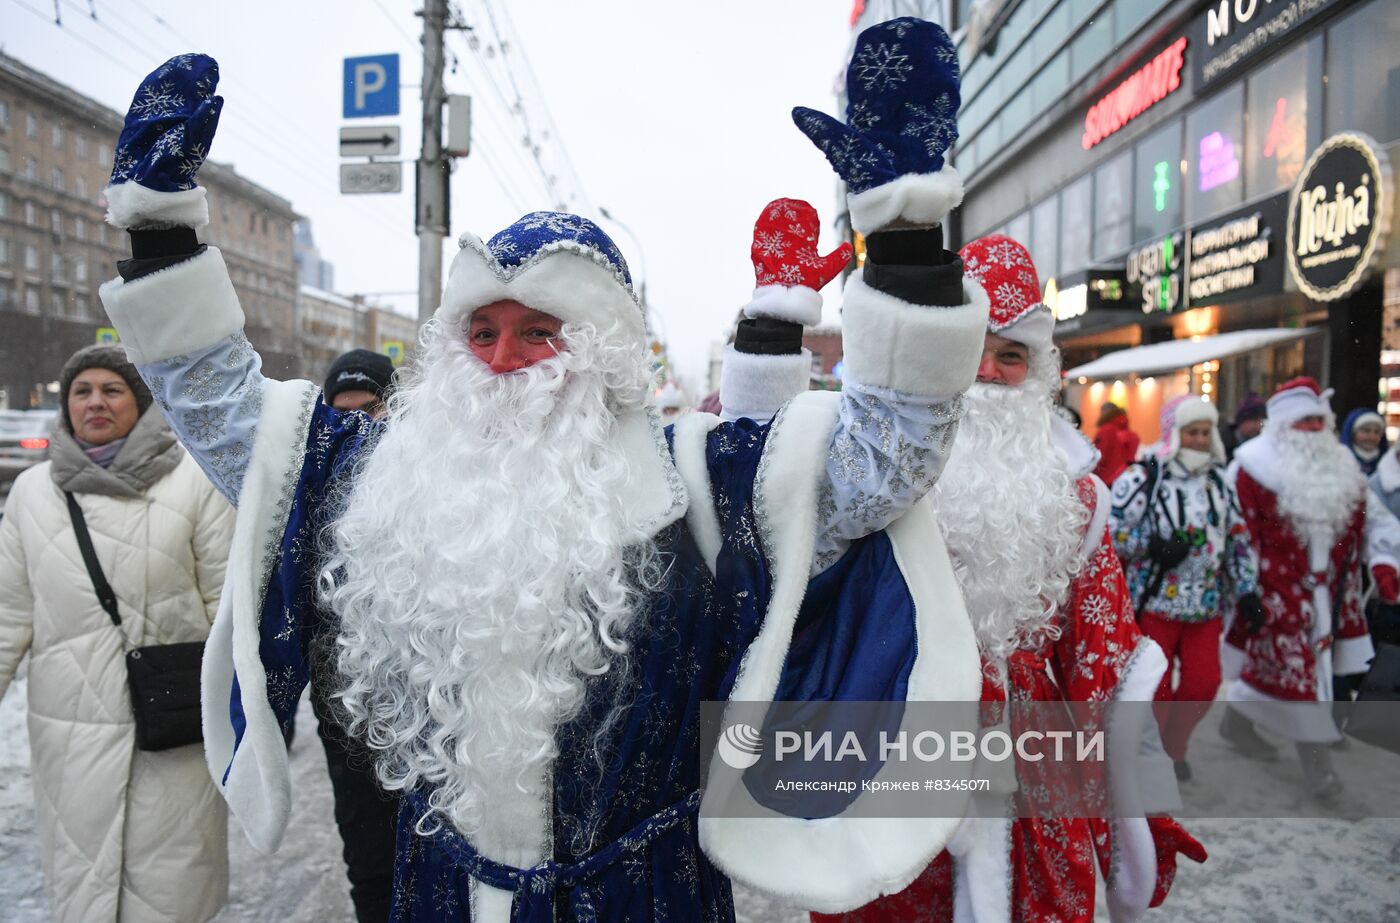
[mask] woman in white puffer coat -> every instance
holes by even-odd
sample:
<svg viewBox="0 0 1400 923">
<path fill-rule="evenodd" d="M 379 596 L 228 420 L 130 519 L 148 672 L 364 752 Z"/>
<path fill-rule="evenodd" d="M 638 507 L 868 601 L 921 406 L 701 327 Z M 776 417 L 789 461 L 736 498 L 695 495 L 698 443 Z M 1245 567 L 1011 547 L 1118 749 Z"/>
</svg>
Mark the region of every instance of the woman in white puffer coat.
<svg viewBox="0 0 1400 923">
<path fill-rule="evenodd" d="M 207 921 L 225 904 L 228 886 L 226 808 L 210 779 L 200 744 L 153 752 L 137 750 L 124 656 L 127 647 L 205 640 L 215 616 L 232 528 L 232 509 L 177 442 L 120 347 L 88 347 L 72 356 L 62 373 L 63 414 L 53 430 L 49 461 L 27 470 L 16 480 L 0 520 L 0 697 L 7 689 L 25 653 L 29 653 L 28 718 L 37 828 L 51 915 L 60 922 Z M 82 558 L 63 492 L 72 491 L 82 509 L 101 568 L 116 594 L 122 626 L 115 626 L 100 604 Z"/>
</svg>

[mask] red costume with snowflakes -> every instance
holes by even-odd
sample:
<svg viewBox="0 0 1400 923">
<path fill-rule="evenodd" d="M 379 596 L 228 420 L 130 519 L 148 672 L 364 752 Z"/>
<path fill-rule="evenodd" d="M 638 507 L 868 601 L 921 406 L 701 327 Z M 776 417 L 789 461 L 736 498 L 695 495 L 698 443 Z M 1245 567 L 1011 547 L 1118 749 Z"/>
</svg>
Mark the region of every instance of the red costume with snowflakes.
<svg viewBox="0 0 1400 923">
<path fill-rule="evenodd" d="M 908 888 L 843 915 L 812 917 L 822 923 L 962 923 L 966 921 L 1090 921 L 1094 918 L 1096 863 L 1109 884 L 1109 907 L 1114 921 L 1130 920 L 1163 900 L 1174 876 L 1177 852 L 1203 862 L 1205 850 L 1169 817 L 1050 816 L 1039 807 L 1097 798 L 1108 816 L 1111 803 L 1152 803 L 1158 792 L 1176 796 L 1175 780 L 1147 708 L 1115 709 L 1115 702 L 1150 701 L 1167 664 L 1159 648 L 1138 630 L 1127 583 L 1106 529 L 1110 501 L 1105 486 L 1091 473 L 1098 456 L 1086 440 L 1051 411 L 1050 393 L 1058 378 L 1058 360 L 1051 338 L 1053 319 L 1040 301 L 1037 274 L 1023 245 L 998 234 L 972 243 L 961 252 L 966 275 L 980 282 L 991 298 L 990 332 L 1028 348 L 1030 366 L 1022 383 L 986 381 L 981 392 L 969 392 L 970 406 L 934 502 L 984 657 L 983 701 L 995 717 L 1001 702 L 1063 703 L 1066 726 L 1075 726 L 1070 703 L 1100 703 L 1111 755 L 1153 753 L 1157 757 L 1137 764 L 1147 774 L 1084 775 L 1076 792 L 1055 791 L 1063 783 L 1034 763 L 1018 762 L 1014 783 L 987 797 L 950 844 Z M 999 465 L 1005 488 L 1026 490 L 1026 498 L 995 494 L 996 485 L 976 482 L 980 473 Z M 1006 554 L 987 546 L 1019 540 L 1020 549 Z M 1015 446 L 1016 458 L 986 457 L 1007 445 Z M 993 611 L 1001 605 L 1025 610 L 1013 619 Z M 1004 529 L 989 506 L 1007 506 Z M 1098 730 L 1080 716 L 1080 730 Z M 1039 457 L 1053 458 L 1043 465 L 1026 462 Z M 1031 587 L 1018 595 L 1006 586 Z M 1046 602 L 1040 587 L 1055 595 Z"/>
<path fill-rule="evenodd" d="M 1293 425 L 1310 417 L 1332 421 L 1329 397 L 1312 379 L 1302 378 L 1285 383 L 1270 400 L 1266 432 L 1240 448 L 1230 469 L 1241 507 L 1260 556 L 1259 592 L 1266 613 L 1262 627 L 1253 634 L 1237 619 L 1228 632 L 1222 654 L 1231 705 L 1256 723 L 1296 742 L 1327 743 L 1340 737 L 1330 709 L 1333 676 L 1363 673 L 1374 653 L 1362 607 L 1362 568 L 1368 564 L 1377 571 L 1395 568 L 1400 526 L 1369 490 L 1328 425 L 1318 432 L 1298 432 Z"/>
</svg>

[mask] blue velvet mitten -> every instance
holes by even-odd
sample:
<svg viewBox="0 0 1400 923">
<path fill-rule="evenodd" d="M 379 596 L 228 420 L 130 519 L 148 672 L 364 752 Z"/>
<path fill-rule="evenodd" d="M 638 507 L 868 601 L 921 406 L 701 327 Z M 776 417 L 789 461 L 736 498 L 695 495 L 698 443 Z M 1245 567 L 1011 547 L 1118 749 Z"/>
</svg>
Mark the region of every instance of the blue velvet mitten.
<svg viewBox="0 0 1400 923">
<path fill-rule="evenodd" d="M 108 203 L 107 222 L 122 229 L 142 229 L 203 226 L 209 221 L 204 189 L 196 184 L 196 175 L 208 154 L 224 101 L 214 94 L 219 78 L 217 61 L 203 54 L 183 54 L 169 60 L 146 77 L 136 91 L 114 152 L 112 177 L 105 193 Z"/>
<path fill-rule="evenodd" d="M 801 106 L 792 111 L 797 127 L 820 148 L 847 186 L 852 226 L 866 235 L 895 224 L 916 227 L 937 225 L 962 200 L 963 186 L 957 171 L 945 164 L 945 153 L 957 139 L 956 116 L 960 104 L 957 50 L 944 30 L 934 23 L 905 17 L 874 25 L 859 35 L 847 74 L 847 122 Z"/>
</svg>

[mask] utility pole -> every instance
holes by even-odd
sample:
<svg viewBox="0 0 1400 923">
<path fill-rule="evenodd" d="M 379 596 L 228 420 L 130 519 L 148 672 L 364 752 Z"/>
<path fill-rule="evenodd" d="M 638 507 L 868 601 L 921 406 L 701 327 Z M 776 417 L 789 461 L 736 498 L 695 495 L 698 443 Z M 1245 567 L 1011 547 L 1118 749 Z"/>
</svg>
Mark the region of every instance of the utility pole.
<svg viewBox="0 0 1400 923">
<path fill-rule="evenodd" d="M 419 295 L 418 320 L 421 325 L 432 317 L 438 306 L 442 288 L 442 242 L 448 231 L 449 213 L 449 163 L 443 152 L 444 60 L 444 34 L 448 21 L 447 0 L 424 0 L 423 18 L 422 139 L 421 155 L 417 165 L 416 229 L 420 244 Z"/>
</svg>

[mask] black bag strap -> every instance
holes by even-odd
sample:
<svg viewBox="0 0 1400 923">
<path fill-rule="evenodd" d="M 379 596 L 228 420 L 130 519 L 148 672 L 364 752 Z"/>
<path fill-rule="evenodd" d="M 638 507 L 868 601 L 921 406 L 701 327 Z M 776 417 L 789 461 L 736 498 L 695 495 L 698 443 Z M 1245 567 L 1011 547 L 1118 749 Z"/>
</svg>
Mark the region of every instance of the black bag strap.
<svg viewBox="0 0 1400 923">
<path fill-rule="evenodd" d="M 64 491 L 77 540 L 82 556 L 100 603 L 111 619 L 114 625 L 120 629 L 121 623 L 115 594 L 104 575 L 91 540 L 81 508 L 71 492 Z"/>
</svg>

